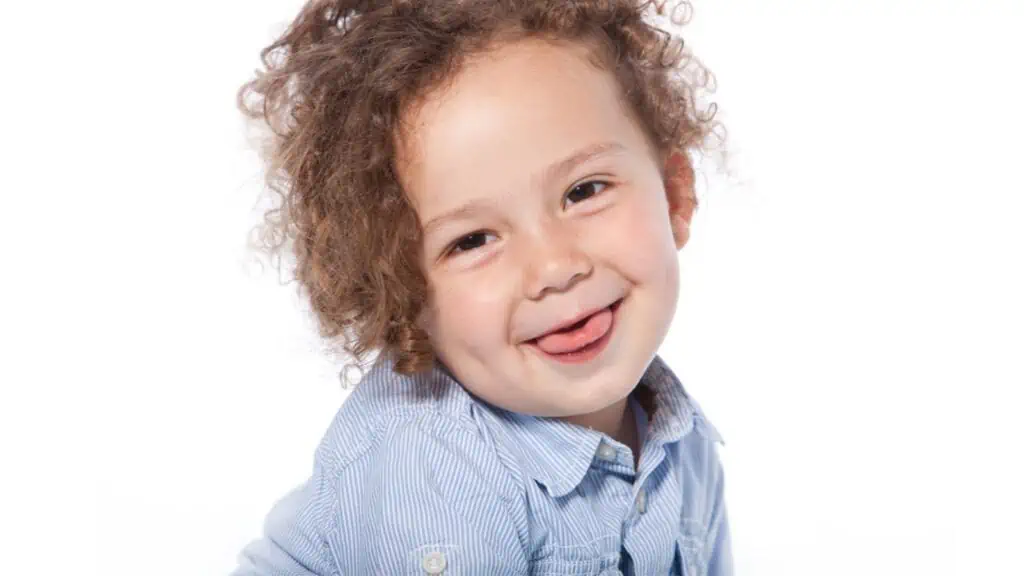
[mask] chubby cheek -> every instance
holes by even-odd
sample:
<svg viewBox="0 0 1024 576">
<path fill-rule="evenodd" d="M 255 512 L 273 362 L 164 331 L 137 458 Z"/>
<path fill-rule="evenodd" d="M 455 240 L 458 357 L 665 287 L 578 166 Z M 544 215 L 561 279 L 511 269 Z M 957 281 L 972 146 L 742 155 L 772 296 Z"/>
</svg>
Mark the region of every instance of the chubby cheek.
<svg viewBox="0 0 1024 576">
<path fill-rule="evenodd" d="M 508 321 L 506 312 L 508 299 L 508 282 L 500 283 L 482 274 L 466 274 L 435 279 L 433 289 L 433 319 L 431 328 L 432 344 L 448 361 L 459 361 L 452 356 L 468 354 L 478 357 L 486 357 L 507 343 Z"/>
<path fill-rule="evenodd" d="M 592 235 L 601 242 L 600 251 L 608 256 L 609 262 L 632 283 L 642 288 L 662 288 L 674 292 L 678 283 L 678 259 L 669 221 L 667 205 L 651 200 L 644 202 L 638 201 L 622 205 L 616 212 L 612 220 L 602 223 L 603 233 Z"/>
</svg>

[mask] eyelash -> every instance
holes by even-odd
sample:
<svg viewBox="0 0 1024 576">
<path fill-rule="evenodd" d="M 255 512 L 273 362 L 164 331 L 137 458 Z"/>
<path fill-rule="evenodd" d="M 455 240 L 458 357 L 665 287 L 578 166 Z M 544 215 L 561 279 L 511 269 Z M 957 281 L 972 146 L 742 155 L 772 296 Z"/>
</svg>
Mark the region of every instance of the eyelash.
<svg viewBox="0 0 1024 576">
<path fill-rule="evenodd" d="M 492 234 L 482 230 L 478 230 L 459 238 L 449 245 L 442 256 L 446 258 L 474 250 L 478 247 L 460 250 L 458 246 L 467 240 L 481 235 L 485 237 Z M 596 185 L 602 188 L 586 198 L 575 203 L 583 202 L 592 198 L 600 193 L 611 184 L 601 180 L 590 180 L 578 184 L 573 187 L 564 195 L 562 205 L 566 208 L 566 201 L 573 192 L 583 187 L 587 186 Z"/>
</svg>

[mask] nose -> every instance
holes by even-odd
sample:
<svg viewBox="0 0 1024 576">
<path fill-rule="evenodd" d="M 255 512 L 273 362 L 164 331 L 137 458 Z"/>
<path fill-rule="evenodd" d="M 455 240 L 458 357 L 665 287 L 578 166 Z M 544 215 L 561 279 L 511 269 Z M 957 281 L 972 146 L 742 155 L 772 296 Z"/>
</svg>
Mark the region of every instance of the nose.
<svg viewBox="0 0 1024 576">
<path fill-rule="evenodd" d="M 548 292 L 564 292 L 580 281 L 590 276 L 593 271 L 593 265 L 590 259 L 579 247 L 574 235 L 569 232 L 549 230 L 537 236 L 535 241 L 528 247 L 525 256 L 527 262 L 525 284 L 527 296 L 532 299 L 540 299 Z"/>
</svg>

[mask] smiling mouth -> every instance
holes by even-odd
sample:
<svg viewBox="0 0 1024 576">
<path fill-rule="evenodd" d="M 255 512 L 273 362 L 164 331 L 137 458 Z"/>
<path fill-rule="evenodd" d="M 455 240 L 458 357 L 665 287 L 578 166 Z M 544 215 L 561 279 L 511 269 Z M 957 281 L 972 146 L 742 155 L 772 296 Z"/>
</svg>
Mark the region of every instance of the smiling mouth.
<svg viewBox="0 0 1024 576">
<path fill-rule="evenodd" d="M 598 356 L 607 345 L 615 327 L 616 313 L 622 301 L 621 299 L 614 303 L 583 318 L 571 325 L 550 332 L 527 342 L 528 345 L 539 351 L 542 355 L 563 363 L 579 363 L 586 362 Z"/>
</svg>

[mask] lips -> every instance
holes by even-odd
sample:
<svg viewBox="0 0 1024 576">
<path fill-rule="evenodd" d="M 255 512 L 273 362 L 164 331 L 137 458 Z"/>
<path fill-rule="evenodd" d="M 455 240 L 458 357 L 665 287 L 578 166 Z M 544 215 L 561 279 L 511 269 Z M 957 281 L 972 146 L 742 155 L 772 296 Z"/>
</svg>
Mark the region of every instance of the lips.
<svg viewBox="0 0 1024 576">
<path fill-rule="evenodd" d="M 546 353 L 553 355 L 563 355 L 580 351 L 604 338 L 612 328 L 614 312 L 618 305 L 618 301 L 610 306 L 601 309 L 576 320 L 565 323 L 531 341 L 537 348 Z"/>
</svg>

